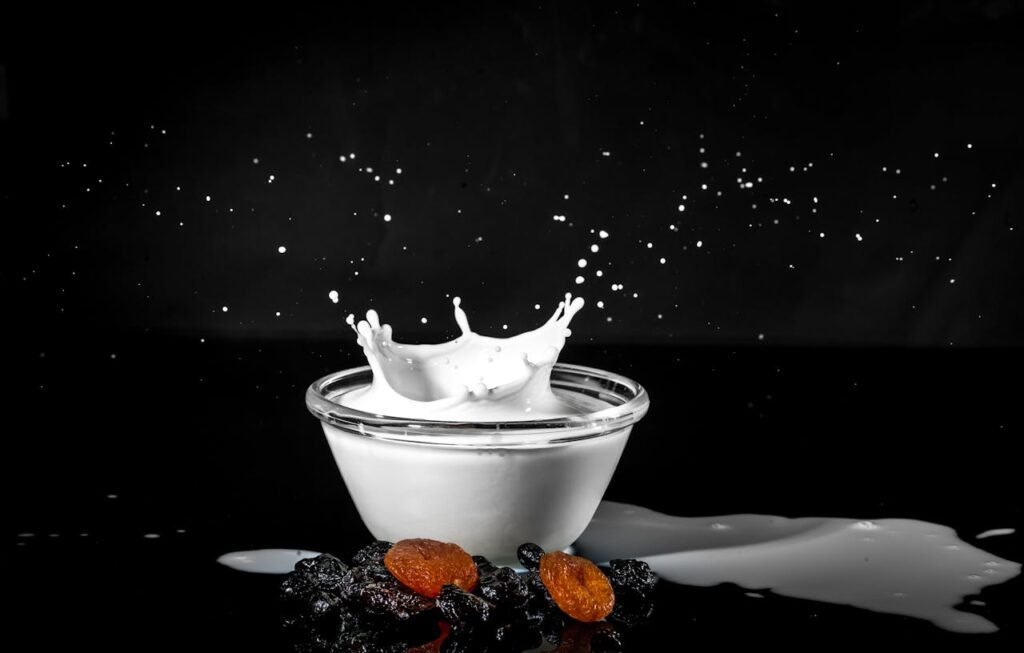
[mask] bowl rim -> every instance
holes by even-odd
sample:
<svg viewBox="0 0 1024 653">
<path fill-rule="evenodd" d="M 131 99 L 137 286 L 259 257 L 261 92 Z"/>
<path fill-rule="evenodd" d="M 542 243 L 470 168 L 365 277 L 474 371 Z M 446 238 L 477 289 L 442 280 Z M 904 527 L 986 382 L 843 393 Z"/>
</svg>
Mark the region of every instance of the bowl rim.
<svg viewBox="0 0 1024 653">
<path fill-rule="evenodd" d="M 650 401 L 646 389 L 638 383 L 624 376 L 601 369 L 566 363 L 556 363 L 552 368 L 551 381 L 553 389 L 582 394 L 605 401 L 609 407 L 595 411 L 561 417 L 519 421 L 450 421 L 415 419 L 364 412 L 335 402 L 333 398 L 353 389 L 355 380 L 365 378 L 360 387 L 373 378 L 370 366 L 354 367 L 328 374 L 314 381 L 306 390 L 305 399 L 307 409 L 324 424 L 348 433 L 374 439 L 433 446 L 481 449 L 499 449 L 523 447 L 551 446 L 609 436 L 633 425 L 647 413 Z"/>
</svg>

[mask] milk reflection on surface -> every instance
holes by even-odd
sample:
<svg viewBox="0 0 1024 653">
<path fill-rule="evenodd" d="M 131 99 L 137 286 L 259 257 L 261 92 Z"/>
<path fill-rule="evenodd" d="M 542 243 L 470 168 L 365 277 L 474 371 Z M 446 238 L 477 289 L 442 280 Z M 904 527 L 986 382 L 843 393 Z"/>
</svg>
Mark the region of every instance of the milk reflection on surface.
<svg viewBox="0 0 1024 653">
<path fill-rule="evenodd" d="M 670 516 L 633 505 L 605 501 L 576 545 L 580 554 L 598 561 L 637 556 L 648 562 L 660 578 L 677 583 L 701 586 L 733 583 L 747 589 L 770 589 L 776 594 L 925 619 L 944 629 L 965 633 L 996 632 L 997 626 L 983 616 L 954 609 L 965 597 L 980 592 L 983 587 L 1004 582 L 1020 574 L 1020 564 L 996 557 L 959 539 L 950 527 L 915 520 L 893 519 L 866 521 L 838 518 L 792 518 L 750 514 L 693 518 Z"/>
</svg>

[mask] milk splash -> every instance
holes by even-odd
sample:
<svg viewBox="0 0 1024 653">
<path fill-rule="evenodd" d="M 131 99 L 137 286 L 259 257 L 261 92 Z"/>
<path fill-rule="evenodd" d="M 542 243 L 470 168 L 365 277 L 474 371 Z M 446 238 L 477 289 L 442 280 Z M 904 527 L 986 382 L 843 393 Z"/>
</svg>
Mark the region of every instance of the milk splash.
<svg viewBox="0 0 1024 653">
<path fill-rule="evenodd" d="M 643 558 L 662 579 L 687 585 L 708 586 L 731 582 L 748 590 L 770 589 L 776 594 L 925 619 L 942 628 L 963 633 L 984 633 L 998 630 L 994 623 L 979 615 L 955 609 L 966 596 L 977 594 L 986 586 L 1004 582 L 1020 574 L 1020 564 L 994 556 L 959 539 L 952 527 L 902 518 L 871 521 L 835 518 L 791 518 L 750 514 L 694 518 L 674 517 L 627 504 L 603 501 L 590 525 L 576 544 L 581 554 L 596 560 L 632 557 Z"/>
<path fill-rule="evenodd" d="M 455 319 L 462 334 L 450 342 L 428 345 L 413 345 L 394 342 L 390 325 L 381 323 L 377 312 L 371 309 L 357 324 L 353 315 L 348 315 L 347 322 L 356 333 L 373 373 L 372 384 L 336 398 L 341 404 L 365 412 L 405 418 L 458 421 L 520 421 L 559 417 L 587 412 L 587 408 L 555 395 L 550 388 L 550 373 L 571 331 L 568 326 L 573 317 L 584 305 L 584 299 L 567 294 L 547 322 L 538 328 L 509 338 L 485 337 L 472 331 L 458 296 L 453 299 Z"/>
</svg>

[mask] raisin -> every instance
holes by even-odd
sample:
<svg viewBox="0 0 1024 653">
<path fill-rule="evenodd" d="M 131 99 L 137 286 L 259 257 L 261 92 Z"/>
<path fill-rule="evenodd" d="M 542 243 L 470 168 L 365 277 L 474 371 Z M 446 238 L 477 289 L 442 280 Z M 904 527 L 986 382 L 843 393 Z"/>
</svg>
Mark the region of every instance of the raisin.
<svg viewBox="0 0 1024 653">
<path fill-rule="evenodd" d="M 525 606 L 530 595 L 528 587 L 513 569 L 506 567 L 497 568 L 494 572 L 480 577 L 479 582 L 480 593 L 500 611 L 505 612 L 511 612 L 518 611 Z"/>
<path fill-rule="evenodd" d="M 541 617 L 552 611 L 558 612 L 558 609 L 546 587 L 544 586 L 538 571 L 531 571 L 524 574 L 523 579 L 529 591 L 529 597 L 527 605 L 528 610 L 531 614 Z"/>
<path fill-rule="evenodd" d="M 611 615 L 607 618 L 611 621 L 627 630 L 641 625 L 647 622 L 652 615 L 654 606 L 653 601 L 648 599 L 627 599 L 617 600 Z"/>
<path fill-rule="evenodd" d="M 602 620 L 613 611 L 615 600 L 614 592 L 608 577 L 592 562 L 584 558 L 556 551 L 544 554 L 541 558 L 539 572 L 540 578 L 556 605 L 569 616 L 581 622 L 593 622 Z"/>
<path fill-rule="evenodd" d="M 482 577 L 489 574 L 493 573 L 498 570 L 498 567 L 485 557 L 478 555 L 474 555 L 472 558 L 477 568 L 478 577 Z"/>
<path fill-rule="evenodd" d="M 459 545 L 427 539 L 417 538 L 402 540 L 396 543 L 389 549 L 384 558 L 384 564 L 388 571 L 405 586 L 422 595 L 433 598 L 438 597 L 444 585 L 451 584 L 469 592 L 476 586 L 478 578 L 476 563 Z"/>
<path fill-rule="evenodd" d="M 475 630 L 489 621 L 491 614 L 491 606 L 485 599 L 465 591 L 459 587 L 451 584 L 445 584 L 440 592 L 436 602 L 439 609 L 453 629 L 457 631 Z"/>
<path fill-rule="evenodd" d="M 354 566 L 365 566 L 375 564 L 383 564 L 384 557 L 393 544 L 389 541 L 377 540 L 361 549 L 354 554 L 351 561 Z"/>
<path fill-rule="evenodd" d="M 609 578 L 616 595 L 616 604 L 609 619 L 624 628 L 632 628 L 647 622 L 653 611 L 654 592 L 658 579 L 646 562 L 632 559 L 616 559 L 609 563 Z"/>
<path fill-rule="evenodd" d="M 647 563 L 636 559 L 616 559 L 609 562 L 609 578 L 617 597 L 625 593 L 635 594 L 646 599 L 651 598 L 658 579 Z"/>
<path fill-rule="evenodd" d="M 539 569 L 541 556 L 544 554 L 544 550 L 538 545 L 533 543 L 524 543 L 517 548 L 517 557 L 524 568 L 531 571 L 535 571 Z"/>
<path fill-rule="evenodd" d="M 280 595 L 287 609 L 286 624 L 310 619 L 321 620 L 334 614 L 340 605 L 344 584 L 344 578 L 348 571 L 346 565 L 338 559 L 328 554 L 323 554 L 314 558 L 300 560 L 295 566 L 295 570 L 286 576 L 280 587 Z"/>
<path fill-rule="evenodd" d="M 341 593 L 342 600 L 349 607 L 371 617 L 387 617 L 401 621 L 406 621 L 433 608 L 434 601 L 411 590 L 389 575 L 383 578 L 374 573 L 374 567 L 354 567 L 345 575 L 345 583 Z"/>
</svg>

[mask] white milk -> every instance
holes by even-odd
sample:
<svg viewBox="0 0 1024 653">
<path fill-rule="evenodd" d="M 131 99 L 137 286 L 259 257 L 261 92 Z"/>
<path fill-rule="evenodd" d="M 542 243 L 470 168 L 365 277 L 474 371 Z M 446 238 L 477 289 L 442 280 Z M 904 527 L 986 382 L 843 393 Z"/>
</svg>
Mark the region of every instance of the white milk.
<svg viewBox="0 0 1024 653">
<path fill-rule="evenodd" d="M 479 335 L 471 330 L 459 296 L 453 299 L 455 319 L 462 332 L 459 337 L 447 343 L 428 345 L 411 345 L 394 342 L 390 325 L 381 323 L 375 310 L 368 311 L 365 319 L 356 324 L 351 314 L 347 321 L 357 333 L 357 342 L 363 349 L 373 373 L 373 384 L 335 398 L 342 405 L 365 412 L 396 417 L 449 421 L 523 421 L 580 414 L 588 411 L 554 395 L 550 387 L 550 372 L 571 331 L 568 326 L 572 318 L 583 306 L 584 299 L 567 294 L 549 320 L 537 329 L 507 338 L 496 338 Z"/>
<path fill-rule="evenodd" d="M 792 519 L 778 516 L 746 514 L 695 518 L 674 517 L 629 504 L 603 502 L 590 525 L 576 544 L 580 554 L 599 561 L 636 557 L 647 561 L 662 579 L 699 587 L 731 582 L 747 590 L 769 590 L 779 595 L 854 606 L 858 608 L 925 619 L 942 628 L 962 633 L 983 633 L 997 630 L 996 625 L 981 615 L 956 609 L 966 597 L 977 594 L 986 586 L 1004 582 L 1020 574 L 1020 564 L 1000 558 L 960 540 L 950 527 L 916 520 L 886 519 L 859 521 L 854 519 L 809 517 Z"/>
</svg>

